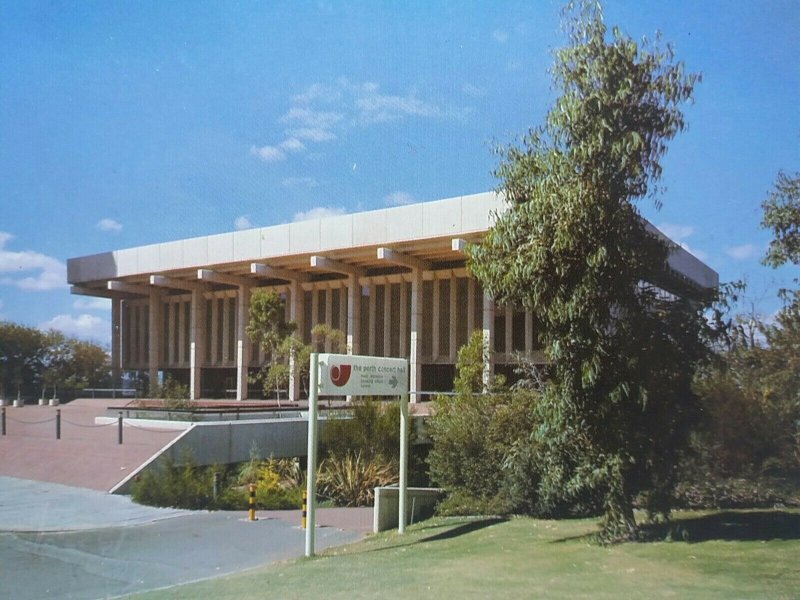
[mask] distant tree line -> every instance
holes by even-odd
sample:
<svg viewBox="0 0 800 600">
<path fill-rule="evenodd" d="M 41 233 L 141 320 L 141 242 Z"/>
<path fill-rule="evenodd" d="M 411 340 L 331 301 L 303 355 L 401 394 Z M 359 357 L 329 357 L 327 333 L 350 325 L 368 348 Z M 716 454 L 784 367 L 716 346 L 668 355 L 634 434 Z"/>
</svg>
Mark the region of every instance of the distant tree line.
<svg viewBox="0 0 800 600">
<path fill-rule="evenodd" d="M 105 349 L 96 344 L 69 337 L 55 330 L 45 331 L 9 322 L 0 322 L 0 398 L 15 398 L 19 395 L 23 398 L 57 397 L 68 400 L 85 387 L 106 387 L 110 385 L 110 359 Z"/>
</svg>

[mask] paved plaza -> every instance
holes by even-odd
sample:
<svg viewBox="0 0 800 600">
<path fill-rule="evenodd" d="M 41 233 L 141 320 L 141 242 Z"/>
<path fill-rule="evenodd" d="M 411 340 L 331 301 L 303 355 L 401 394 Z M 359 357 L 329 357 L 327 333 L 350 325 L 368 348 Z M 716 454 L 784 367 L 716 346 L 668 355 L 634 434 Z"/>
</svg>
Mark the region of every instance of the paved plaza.
<svg viewBox="0 0 800 600">
<path fill-rule="evenodd" d="M 111 597 L 213 577 L 304 555 L 304 531 L 299 528 L 300 511 L 257 512 L 258 521 L 248 522 L 246 512 L 213 512 L 164 509 L 140 506 L 123 497 L 91 490 L 0 476 L 0 598 L 23 600 L 52 597 L 76 599 Z M 372 509 L 322 509 L 318 513 L 317 549 L 356 541 L 371 529 Z"/>
</svg>

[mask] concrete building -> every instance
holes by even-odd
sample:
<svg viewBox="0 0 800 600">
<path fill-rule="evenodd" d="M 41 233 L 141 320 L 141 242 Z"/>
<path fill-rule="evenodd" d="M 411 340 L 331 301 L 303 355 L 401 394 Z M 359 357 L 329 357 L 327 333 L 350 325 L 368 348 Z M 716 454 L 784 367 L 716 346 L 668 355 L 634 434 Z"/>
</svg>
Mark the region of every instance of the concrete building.
<svg viewBox="0 0 800 600">
<path fill-rule="evenodd" d="M 265 359 L 245 335 L 251 293 L 257 288 L 273 288 L 286 299 L 286 318 L 295 321 L 307 343 L 313 326 L 321 322 L 346 332 L 348 353 L 403 357 L 410 359 L 412 392 L 451 389 L 457 350 L 475 329 L 481 330 L 492 351 L 487 370 L 509 371 L 513 351 L 536 353 L 536 313 L 497 306 L 465 270 L 464 244 L 480 239 L 492 222 L 492 214 L 505 208 L 502 198 L 491 192 L 437 201 L 144 246 L 68 260 L 68 279 L 75 294 L 112 298 L 112 365 L 116 381 L 123 369 L 147 372 L 152 382 L 162 371 L 188 383 L 192 398 L 224 396 L 227 390 L 239 400 L 248 398 L 248 372 L 257 369 Z M 656 283 L 670 293 L 689 295 L 718 285 L 718 274 L 676 244 L 669 260 L 671 270 L 669 280 Z M 288 393 L 298 399 L 301 385 L 293 376 Z"/>
</svg>

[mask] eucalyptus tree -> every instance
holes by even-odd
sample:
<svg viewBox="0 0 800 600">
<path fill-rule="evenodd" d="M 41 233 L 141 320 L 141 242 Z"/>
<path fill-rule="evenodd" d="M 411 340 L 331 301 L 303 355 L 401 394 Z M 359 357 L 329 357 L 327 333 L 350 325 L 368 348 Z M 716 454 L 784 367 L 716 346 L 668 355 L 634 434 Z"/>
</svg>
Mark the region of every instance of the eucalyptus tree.
<svg viewBox="0 0 800 600">
<path fill-rule="evenodd" d="M 246 332 L 251 341 L 257 344 L 269 359 L 259 372 L 256 379 L 261 381 L 265 395 L 269 394 L 285 383 L 289 376 L 289 369 L 284 352 L 287 342 L 293 335 L 297 329 L 296 323 L 286 320 L 284 300 L 272 290 L 258 290 L 252 294 L 249 311 L 249 316 Z"/>
<path fill-rule="evenodd" d="M 665 300 L 655 285 L 667 274 L 668 244 L 643 221 L 636 202 L 649 197 L 660 207 L 658 182 L 668 141 L 687 127 L 681 105 L 690 100 L 699 75 L 688 73 L 662 40 L 636 42 L 616 28 L 607 29 L 598 2 L 570 2 L 565 10 L 565 27 L 570 43 L 556 52 L 551 74 L 559 95 L 548 112 L 544 124 L 529 131 L 518 144 L 500 149 L 501 160 L 495 172 L 508 204 L 482 242 L 469 249 L 471 271 L 498 302 L 536 310 L 552 376 L 535 408 L 538 424 L 530 435 L 540 454 L 539 500 L 543 507 L 593 493 L 604 508 L 603 530 L 609 538 L 626 538 L 637 534 L 632 499 L 643 492 L 652 511 L 667 514 L 678 456 L 686 444 L 697 403 L 690 387 L 694 366 L 705 356 L 700 305 L 679 299 Z"/>
<path fill-rule="evenodd" d="M 800 171 L 791 175 L 781 170 L 778 175 L 773 189 L 762 204 L 763 214 L 761 226 L 772 231 L 773 236 L 763 261 L 766 265 L 777 268 L 786 264 L 800 265 Z M 800 308 L 800 290 L 781 290 L 781 295 L 788 301 Z M 800 278 L 795 278 L 795 283 L 800 285 Z"/>
</svg>

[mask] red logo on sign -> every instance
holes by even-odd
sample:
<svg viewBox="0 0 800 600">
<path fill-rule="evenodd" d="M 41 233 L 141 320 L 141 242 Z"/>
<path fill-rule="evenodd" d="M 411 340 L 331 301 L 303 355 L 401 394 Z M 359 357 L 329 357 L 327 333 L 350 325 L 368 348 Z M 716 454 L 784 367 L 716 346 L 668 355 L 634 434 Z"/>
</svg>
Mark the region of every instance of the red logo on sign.
<svg viewBox="0 0 800 600">
<path fill-rule="evenodd" d="M 335 365 L 330 367 L 329 373 L 331 382 L 338 387 L 344 386 L 349 380 L 352 369 L 352 365 Z"/>
</svg>

